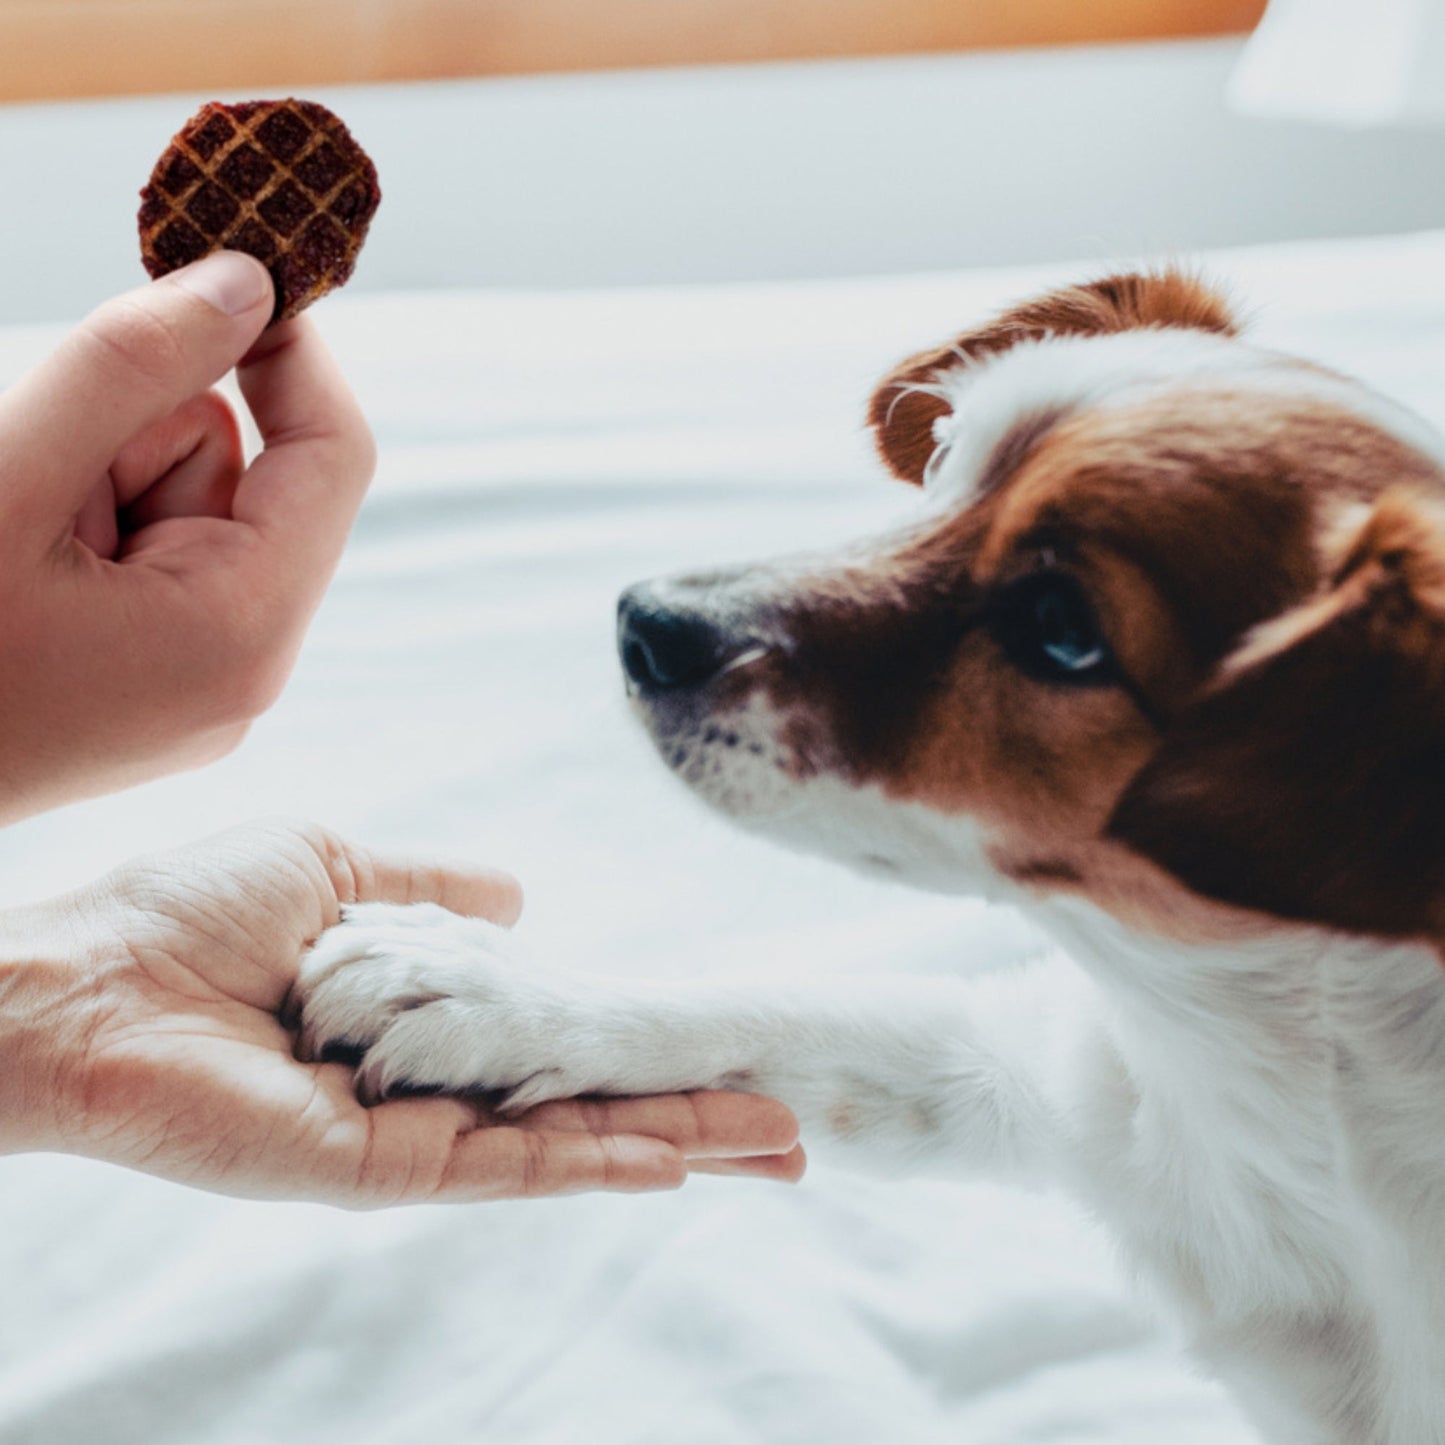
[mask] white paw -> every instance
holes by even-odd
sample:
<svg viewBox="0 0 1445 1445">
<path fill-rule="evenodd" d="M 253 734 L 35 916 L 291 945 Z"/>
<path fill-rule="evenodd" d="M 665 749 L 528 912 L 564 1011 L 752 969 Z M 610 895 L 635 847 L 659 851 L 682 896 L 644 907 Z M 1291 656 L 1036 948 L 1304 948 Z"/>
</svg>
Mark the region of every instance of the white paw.
<svg viewBox="0 0 1445 1445">
<path fill-rule="evenodd" d="M 300 1016 L 299 1058 L 317 1059 L 337 1050 L 362 1055 L 357 1070 L 357 1094 L 369 1104 L 401 1090 L 501 1093 L 500 1109 L 515 1113 L 546 1100 L 604 1089 L 606 1080 L 588 1076 L 586 1040 L 578 1038 L 577 984 L 518 960 L 520 952 L 508 931 L 479 919 L 461 917 L 434 905 L 358 904 L 344 910 L 341 923 L 322 934 L 302 963 L 291 1006 Z"/>
</svg>

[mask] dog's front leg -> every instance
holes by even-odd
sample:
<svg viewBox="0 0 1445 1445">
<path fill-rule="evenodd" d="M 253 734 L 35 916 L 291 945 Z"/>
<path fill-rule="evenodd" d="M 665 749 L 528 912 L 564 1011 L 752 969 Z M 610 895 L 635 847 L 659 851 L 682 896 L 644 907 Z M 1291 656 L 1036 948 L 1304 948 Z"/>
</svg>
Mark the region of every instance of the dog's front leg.
<svg viewBox="0 0 1445 1445">
<path fill-rule="evenodd" d="M 506 931 L 429 906 L 361 905 L 321 938 L 303 965 L 296 993 L 307 1057 L 342 1048 L 360 1053 L 359 1086 L 365 1098 L 416 1088 L 502 1092 L 502 1109 L 515 1112 L 554 1098 L 588 1094 L 635 1095 L 720 1087 L 773 1095 L 796 1111 L 808 1146 L 841 1145 L 856 1164 L 894 1171 L 911 1168 L 1039 1177 L 1058 1165 L 1067 1113 L 1050 1098 L 1059 1029 L 1077 1015 L 1059 994 L 1071 986 L 1033 970 L 972 980 L 825 977 L 785 985 L 760 979 L 663 984 L 556 973 L 514 960 Z"/>
</svg>

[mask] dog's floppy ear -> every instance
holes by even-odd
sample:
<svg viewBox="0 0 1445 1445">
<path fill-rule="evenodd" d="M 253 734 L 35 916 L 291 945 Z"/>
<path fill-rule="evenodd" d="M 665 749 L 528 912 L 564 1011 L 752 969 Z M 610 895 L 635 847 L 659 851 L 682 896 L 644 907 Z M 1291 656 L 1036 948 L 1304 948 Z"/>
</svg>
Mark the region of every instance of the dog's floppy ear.
<svg viewBox="0 0 1445 1445">
<path fill-rule="evenodd" d="M 1126 790 L 1108 831 L 1206 896 L 1288 918 L 1385 936 L 1445 936 L 1445 505 L 1396 488 L 1383 495 L 1355 537 L 1328 592 L 1262 628 L 1225 667 L 1219 681 L 1167 729 L 1159 750 Z"/>
<path fill-rule="evenodd" d="M 1112 333 L 1147 327 L 1183 327 L 1234 335 L 1239 325 L 1225 300 L 1197 278 L 1174 269 L 1152 273 L 1123 274 L 1051 292 L 1006 311 L 991 322 L 943 346 L 909 357 L 892 370 L 877 387 L 870 402 L 869 419 L 882 458 L 897 477 L 919 485 L 935 445 L 933 423 L 949 411 L 949 405 L 937 392 L 936 379 L 945 372 L 1024 342 L 1051 335 Z"/>
</svg>

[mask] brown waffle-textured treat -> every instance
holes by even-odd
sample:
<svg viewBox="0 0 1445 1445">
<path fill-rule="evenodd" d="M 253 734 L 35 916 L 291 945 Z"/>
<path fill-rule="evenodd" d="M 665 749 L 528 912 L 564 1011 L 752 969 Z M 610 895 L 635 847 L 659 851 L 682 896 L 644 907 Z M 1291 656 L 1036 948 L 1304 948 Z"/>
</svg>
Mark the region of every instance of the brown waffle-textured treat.
<svg viewBox="0 0 1445 1445">
<path fill-rule="evenodd" d="M 289 318 L 350 278 L 381 195 L 374 166 L 341 120 L 325 107 L 301 99 L 205 105 L 174 138 L 158 161 L 144 190 L 138 218 L 143 264 L 154 279 L 222 247 L 247 252 L 266 264 L 275 285 L 275 320 Z"/>
</svg>

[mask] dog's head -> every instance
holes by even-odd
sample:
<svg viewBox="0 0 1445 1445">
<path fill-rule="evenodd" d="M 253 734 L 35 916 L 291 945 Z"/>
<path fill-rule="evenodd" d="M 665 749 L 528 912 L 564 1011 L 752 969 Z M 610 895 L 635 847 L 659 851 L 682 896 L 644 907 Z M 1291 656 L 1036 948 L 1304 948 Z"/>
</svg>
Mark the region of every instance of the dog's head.
<svg viewBox="0 0 1445 1445">
<path fill-rule="evenodd" d="M 1349 379 L 1245 343 L 1224 300 L 1190 277 L 1169 272 L 1117 277 L 1047 295 L 892 371 L 874 394 L 869 417 L 886 464 L 925 493 L 922 521 L 848 553 L 639 585 L 621 598 L 618 641 L 630 691 L 665 761 L 704 798 L 741 822 L 794 844 L 936 887 L 976 892 L 997 877 L 1036 892 L 1077 894 L 1172 930 L 1197 902 L 1207 918 L 1224 907 L 1392 936 L 1445 935 L 1445 506 L 1439 443 L 1420 421 Z"/>
</svg>

